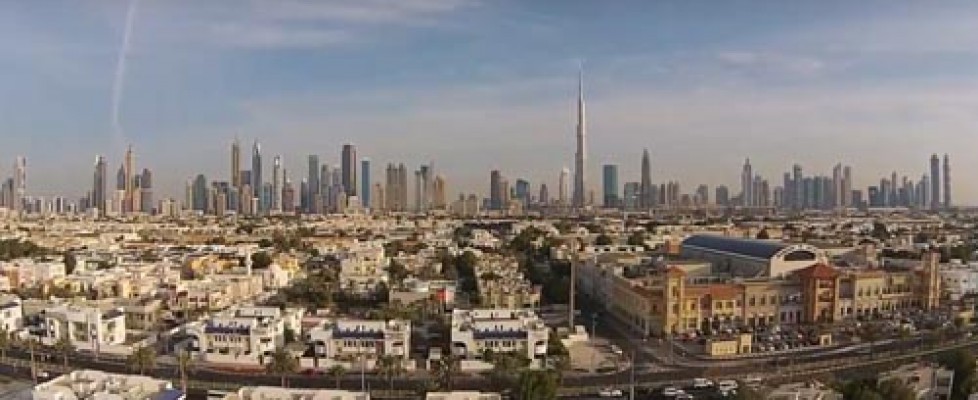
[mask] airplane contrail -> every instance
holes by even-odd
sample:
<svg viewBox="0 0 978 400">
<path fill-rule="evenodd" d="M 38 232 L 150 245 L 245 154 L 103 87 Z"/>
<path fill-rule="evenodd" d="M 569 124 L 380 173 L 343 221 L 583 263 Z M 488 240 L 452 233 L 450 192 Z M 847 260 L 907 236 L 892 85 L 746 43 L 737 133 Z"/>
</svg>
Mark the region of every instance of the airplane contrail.
<svg viewBox="0 0 978 400">
<path fill-rule="evenodd" d="M 127 57 L 130 49 L 131 37 L 135 20 L 136 11 L 139 0 L 130 0 L 126 18 L 122 41 L 118 56 L 112 89 L 111 108 L 111 117 L 115 138 L 118 142 L 117 145 L 124 145 L 125 138 L 120 119 L 120 108 L 123 97 L 125 78 Z"/>
</svg>

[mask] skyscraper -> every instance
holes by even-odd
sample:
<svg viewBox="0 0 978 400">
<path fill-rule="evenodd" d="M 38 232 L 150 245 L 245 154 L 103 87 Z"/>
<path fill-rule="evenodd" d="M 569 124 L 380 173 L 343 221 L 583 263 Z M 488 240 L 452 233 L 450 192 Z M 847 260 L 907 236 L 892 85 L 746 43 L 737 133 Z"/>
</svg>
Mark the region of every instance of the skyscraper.
<svg viewBox="0 0 978 400">
<path fill-rule="evenodd" d="M 619 206 L 618 174 L 618 170 L 617 165 L 609 164 L 603 165 L 603 206 L 606 208 L 615 208 Z"/>
<path fill-rule="evenodd" d="M 278 212 L 282 211 L 281 198 L 282 191 L 281 186 L 282 182 L 281 177 L 281 156 L 276 155 L 273 160 L 272 192 L 271 197 L 271 210 Z"/>
<path fill-rule="evenodd" d="M 208 192 L 209 190 L 206 177 L 202 174 L 200 174 L 193 180 L 192 193 L 192 209 L 196 211 L 206 212 L 208 205 Z"/>
<path fill-rule="evenodd" d="M 570 172 L 568 168 L 563 167 L 560 172 L 558 184 L 558 204 L 565 207 L 568 203 L 569 176 Z"/>
<path fill-rule="evenodd" d="M 652 201 L 652 195 L 650 155 L 647 149 L 644 148 L 641 163 L 641 171 L 639 207 L 644 210 L 650 208 L 654 205 Z"/>
<path fill-rule="evenodd" d="M 262 157 L 260 143 L 255 139 L 253 146 L 251 172 L 251 181 L 250 183 L 253 197 L 261 198 L 261 190 L 263 182 L 262 171 Z M 251 210 L 257 213 L 259 210 Z M 263 205 L 259 205 L 259 207 L 263 207 Z"/>
<path fill-rule="evenodd" d="M 951 192 L 950 168 L 949 161 L 949 155 L 945 153 L 943 160 L 943 188 L 944 190 L 943 205 L 945 209 L 950 209 L 952 205 Z"/>
<path fill-rule="evenodd" d="M 138 195 L 139 199 L 139 211 L 146 213 L 151 213 L 153 208 L 153 184 L 152 173 L 148 168 L 144 168 L 142 172 L 139 176 L 139 186 L 140 190 Z"/>
<path fill-rule="evenodd" d="M 99 216 L 104 216 L 106 209 L 106 205 L 107 167 L 105 159 L 101 156 L 96 156 L 95 165 L 92 193 L 90 201 L 90 207 L 98 210 Z"/>
<path fill-rule="evenodd" d="M 573 206 L 577 208 L 583 208 L 586 204 L 586 191 L 585 186 L 586 176 L 586 133 L 585 106 L 583 88 L 583 67 L 579 75 L 579 93 L 577 105 L 577 130 L 576 134 L 577 144 L 577 148 L 575 160 L 575 176 L 573 196 Z"/>
<path fill-rule="evenodd" d="M 841 163 L 837 163 L 833 169 L 831 200 L 831 206 L 835 208 L 841 208 L 843 205 L 842 194 L 843 196 L 843 172 Z"/>
<path fill-rule="evenodd" d="M 241 163 L 240 165 L 241 152 L 240 143 L 237 137 L 233 141 L 231 148 L 231 181 L 232 187 L 236 190 L 240 190 L 241 184 Z"/>
<path fill-rule="evenodd" d="M 363 158 L 361 162 L 361 203 L 365 208 L 369 208 L 371 204 L 371 181 L 370 170 L 371 164 L 369 158 Z"/>
<path fill-rule="evenodd" d="M 503 178 L 499 170 L 492 170 L 490 174 L 490 200 L 489 205 L 491 210 L 501 210 L 503 207 L 504 190 L 502 182 Z"/>
<path fill-rule="evenodd" d="M 754 178 L 752 168 L 748 157 L 745 161 L 743 168 L 741 179 L 741 199 L 743 207 L 751 207 L 755 205 L 754 196 Z"/>
<path fill-rule="evenodd" d="M 842 207 L 847 208 L 852 207 L 854 204 L 852 196 L 853 187 L 852 180 L 852 168 L 849 166 L 845 166 L 843 169 L 842 198 Z"/>
<path fill-rule="evenodd" d="M 539 194 L 539 199 L 538 197 L 539 204 L 544 205 L 544 206 L 548 204 L 550 200 L 547 186 L 544 182 L 544 184 L 541 184 Z"/>
<path fill-rule="evenodd" d="M 134 204 L 133 169 L 133 155 L 132 148 L 130 145 L 125 153 L 124 164 L 124 191 L 122 212 L 125 213 L 131 212 L 135 210 Z"/>
<path fill-rule="evenodd" d="M 941 203 L 940 186 L 941 188 L 940 167 L 940 159 L 937 154 L 933 154 L 930 161 L 931 176 L 930 177 L 931 190 L 930 201 L 930 207 L 932 210 L 936 210 L 940 208 Z"/>
<path fill-rule="evenodd" d="M 344 144 L 342 148 L 342 159 L 341 163 L 342 175 L 342 186 L 345 192 L 348 197 L 357 196 L 358 189 L 357 186 L 359 183 L 357 179 L 357 158 L 355 145 L 349 144 Z"/>
<path fill-rule="evenodd" d="M 27 171 L 26 158 L 22 156 L 18 156 L 15 160 L 14 170 L 13 205 L 14 210 L 20 211 L 24 211 L 24 201 L 26 194 Z"/>
<path fill-rule="evenodd" d="M 311 213 L 319 212 L 317 204 L 319 204 L 320 192 L 320 178 L 321 180 L 319 158 L 317 155 L 308 155 L 308 163 L 307 190 L 303 194 L 302 204 L 304 212 Z"/>
</svg>

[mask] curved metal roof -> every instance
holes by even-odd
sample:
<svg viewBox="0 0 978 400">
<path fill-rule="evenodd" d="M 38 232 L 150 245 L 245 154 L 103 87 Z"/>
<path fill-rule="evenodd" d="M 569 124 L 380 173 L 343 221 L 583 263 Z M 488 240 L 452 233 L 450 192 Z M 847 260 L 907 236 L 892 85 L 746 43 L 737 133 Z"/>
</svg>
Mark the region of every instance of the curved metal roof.
<svg viewBox="0 0 978 400">
<path fill-rule="evenodd" d="M 692 246 L 719 251 L 763 259 L 772 259 L 776 254 L 791 245 L 783 243 L 770 241 L 739 238 L 715 235 L 693 235 L 683 241 L 682 246 Z"/>
</svg>

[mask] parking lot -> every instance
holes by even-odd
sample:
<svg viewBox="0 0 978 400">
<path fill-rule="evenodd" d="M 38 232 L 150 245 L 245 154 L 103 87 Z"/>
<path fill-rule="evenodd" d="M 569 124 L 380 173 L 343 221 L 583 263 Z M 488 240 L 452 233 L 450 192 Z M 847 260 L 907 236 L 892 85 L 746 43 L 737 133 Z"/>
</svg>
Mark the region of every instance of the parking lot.
<svg viewBox="0 0 978 400">
<path fill-rule="evenodd" d="M 616 346 L 612 345 L 607 339 L 602 338 L 598 338 L 583 342 L 573 343 L 568 349 L 571 357 L 571 367 L 574 372 L 583 373 L 609 373 L 626 367 L 628 361 Z"/>
</svg>

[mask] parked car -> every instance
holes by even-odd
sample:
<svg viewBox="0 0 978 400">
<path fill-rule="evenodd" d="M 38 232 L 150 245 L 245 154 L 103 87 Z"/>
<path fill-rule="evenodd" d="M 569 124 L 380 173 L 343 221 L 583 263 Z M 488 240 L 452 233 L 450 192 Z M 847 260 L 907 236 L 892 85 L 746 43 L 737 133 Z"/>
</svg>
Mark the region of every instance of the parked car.
<svg viewBox="0 0 978 400">
<path fill-rule="evenodd" d="M 694 378 L 692 386 L 697 389 L 701 389 L 713 387 L 714 386 L 714 382 L 708 379 L 704 378 Z"/>
<path fill-rule="evenodd" d="M 672 386 L 668 386 L 664 388 L 663 387 L 662 394 L 663 396 L 668 397 L 676 397 L 681 391 L 677 388 Z"/>
<path fill-rule="evenodd" d="M 717 387 L 719 391 L 724 392 L 735 390 L 739 388 L 739 384 L 733 380 L 722 380 L 717 383 Z"/>
<path fill-rule="evenodd" d="M 603 389 L 599 391 L 599 397 L 611 398 L 616 397 L 622 397 L 624 393 L 620 389 L 608 387 Z"/>
</svg>

